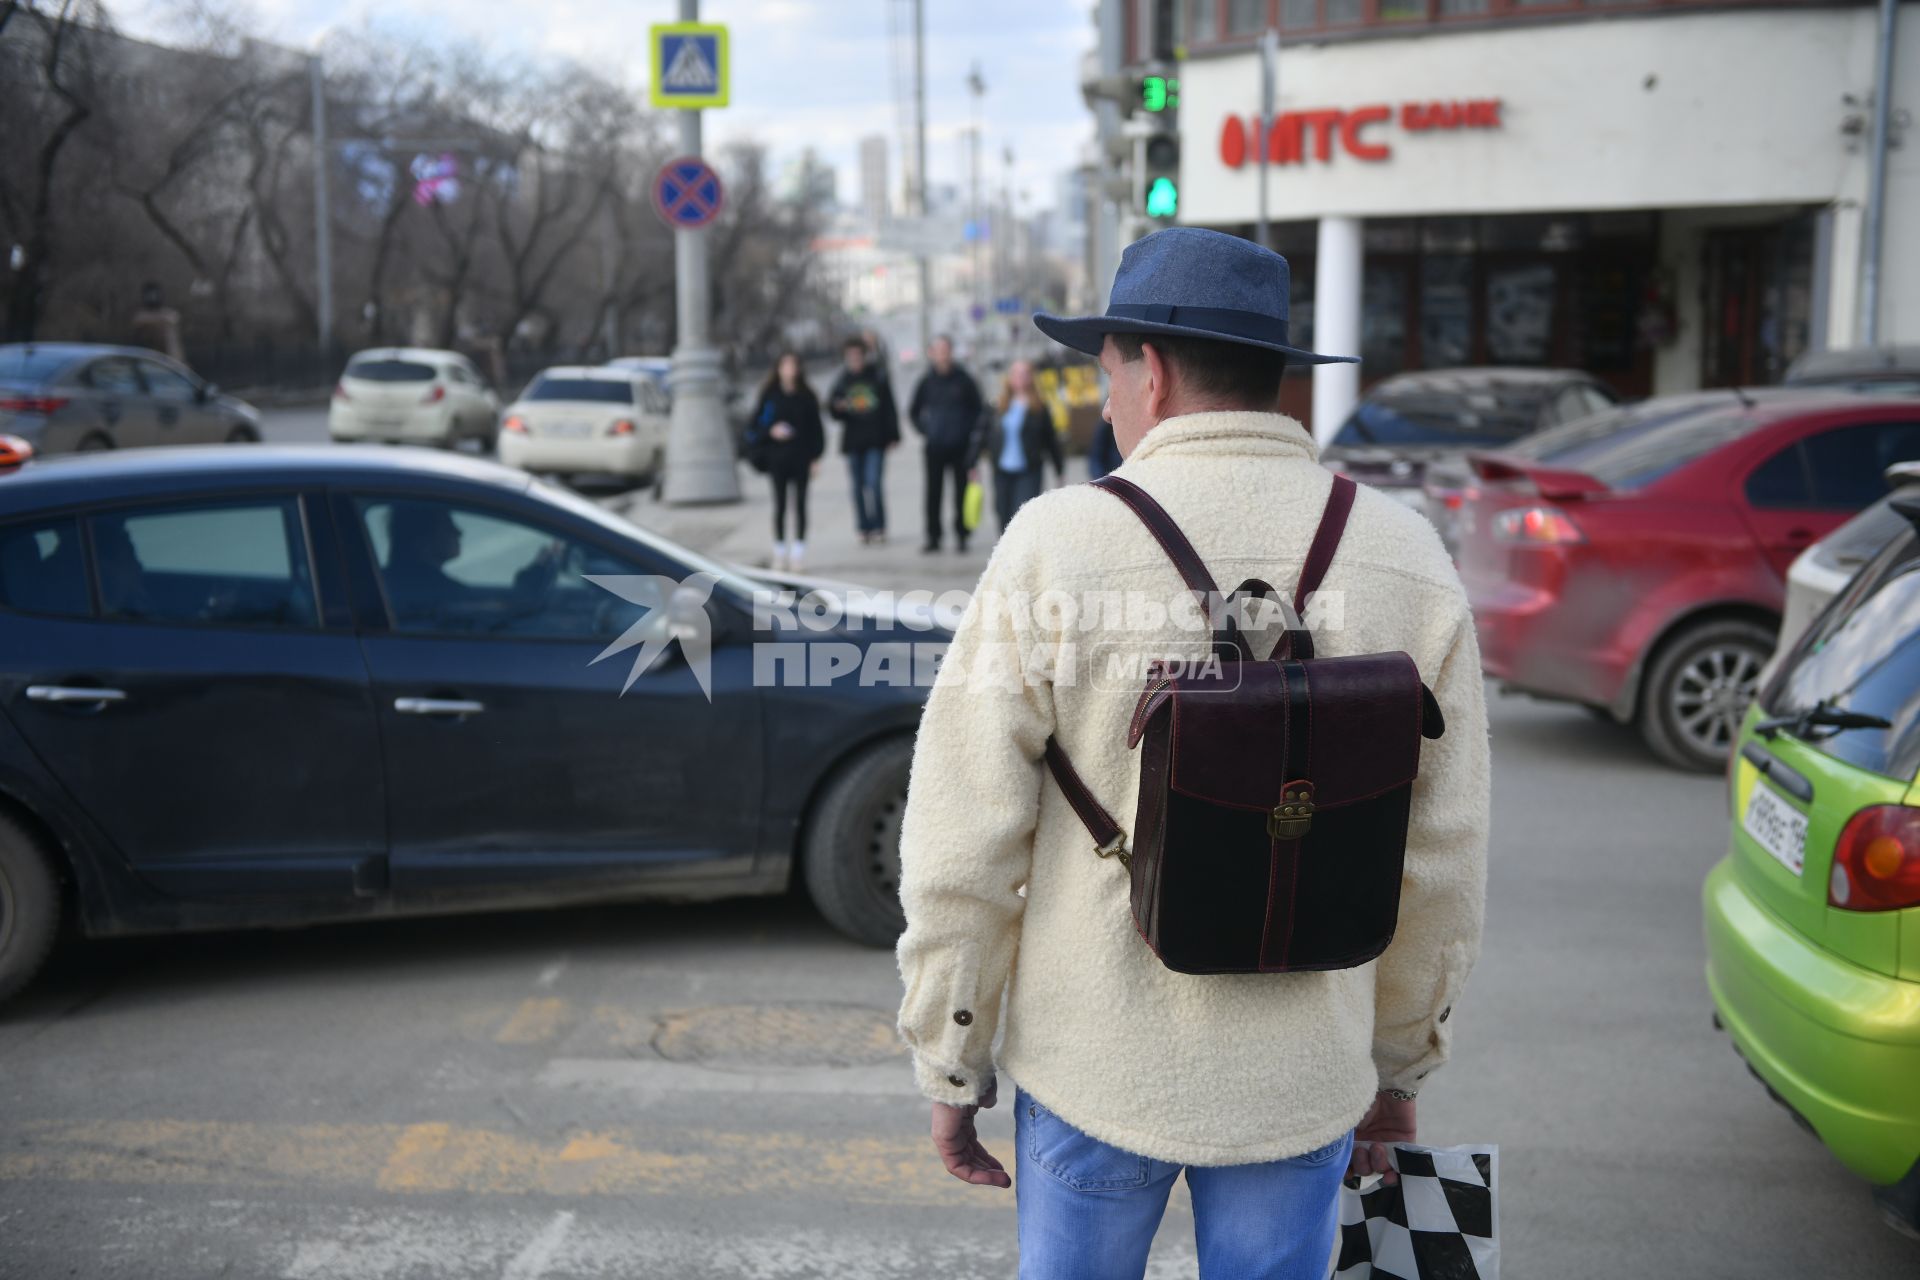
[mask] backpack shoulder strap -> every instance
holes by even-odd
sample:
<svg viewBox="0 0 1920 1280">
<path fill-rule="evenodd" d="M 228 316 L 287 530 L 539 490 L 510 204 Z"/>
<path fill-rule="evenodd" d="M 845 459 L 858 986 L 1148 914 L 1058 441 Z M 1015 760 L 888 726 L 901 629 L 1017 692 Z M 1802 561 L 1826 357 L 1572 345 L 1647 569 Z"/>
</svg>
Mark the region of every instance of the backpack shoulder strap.
<svg viewBox="0 0 1920 1280">
<path fill-rule="evenodd" d="M 1090 483 L 1123 501 L 1146 526 L 1172 561 L 1187 587 L 1201 597 L 1203 608 L 1217 592 L 1217 587 L 1196 551 L 1171 517 L 1157 501 L 1137 485 L 1117 475 L 1110 474 Z"/>
<path fill-rule="evenodd" d="M 1337 549 L 1357 494 L 1357 485 L 1350 477 L 1335 473 L 1326 505 L 1297 582 L 1293 600 L 1294 618 L 1302 619 L 1310 596 L 1318 591 Z M 1276 655 L 1302 660 L 1315 656 L 1311 634 L 1302 623 L 1299 629 L 1286 631 Z"/>
<path fill-rule="evenodd" d="M 1347 476 L 1336 473 L 1321 520 L 1303 566 L 1294 597 L 1296 610 L 1304 608 L 1308 597 L 1319 589 L 1340 541 L 1357 494 L 1357 484 Z"/>
</svg>

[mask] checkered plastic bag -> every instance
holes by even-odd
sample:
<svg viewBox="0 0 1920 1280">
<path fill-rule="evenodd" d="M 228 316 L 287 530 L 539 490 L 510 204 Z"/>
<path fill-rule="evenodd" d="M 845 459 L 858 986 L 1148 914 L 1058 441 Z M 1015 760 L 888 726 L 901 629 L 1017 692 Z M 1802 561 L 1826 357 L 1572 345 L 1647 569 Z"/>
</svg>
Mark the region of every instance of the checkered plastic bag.
<svg viewBox="0 0 1920 1280">
<path fill-rule="evenodd" d="M 1331 1280 L 1497 1280 L 1499 1267 L 1497 1195 L 1498 1146 L 1473 1145 L 1438 1148 L 1393 1143 L 1389 1156 L 1401 1179 L 1396 1186 L 1375 1185 L 1369 1190 L 1342 1189 L 1340 1209 L 1340 1232 Z"/>
</svg>

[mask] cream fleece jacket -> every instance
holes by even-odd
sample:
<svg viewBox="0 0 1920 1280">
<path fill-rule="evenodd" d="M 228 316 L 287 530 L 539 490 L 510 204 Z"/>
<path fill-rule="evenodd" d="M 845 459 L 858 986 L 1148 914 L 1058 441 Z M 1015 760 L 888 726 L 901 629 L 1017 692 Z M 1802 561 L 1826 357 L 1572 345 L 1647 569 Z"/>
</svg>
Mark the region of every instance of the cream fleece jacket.
<svg viewBox="0 0 1920 1280">
<path fill-rule="evenodd" d="M 997 1064 L 1058 1116 L 1102 1141 L 1165 1161 L 1211 1166 L 1287 1158 L 1323 1146 L 1359 1122 L 1379 1088 L 1415 1089 L 1448 1056 L 1448 1017 L 1479 949 L 1489 815 L 1489 756 L 1478 647 L 1464 591 L 1434 529 L 1415 512 L 1363 486 L 1322 588 L 1331 606 L 1313 631 L 1323 656 L 1405 650 L 1435 693 L 1447 719 L 1444 737 L 1424 743 L 1413 798 L 1397 934 L 1382 957 L 1359 968 L 1319 973 L 1186 976 L 1163 967 L 1133 927 L 1125 868 L 1095 855 L 1093 842 L 1041 762 L 1047 736 L 1056 734 L 1100 803 L 1131 832 L 1138 792 L 1138 757 L 1125 743 L 1138 685 L 1101 677 L 1114 646 L 1205 652 L 1204 636 L 1169 621 L 1143 632 L 1120 610 L 1088 604 L 1069 617 L 1058 602 L 1116 590 L 1171 606 L 1185 591 L 1171 562 L 1139 520 L 1116 497 L 1076 484 L 1026 503 L 996 546 L 932 691 L 916 741 L 901 843 L 901 894 L 908 926 L 896 949 L 905 992 L 898 1021 L 923 1092 L 936 1102 L 974 1103 L 994 1077 L 996 1031 L 1005 1023 Z M 1118 471 L 1157 498 L 1189 537 L 1223 591 L 1256 576 L 1292 589 L 1332 483 L 1301 425 L 1281 415 L 1207 412 L 1158 423 Z M 991 659 L 1053 678 L 980 679 Z M 1020 607 L 1052 591 L 1049 607 Z"/>
</svg>

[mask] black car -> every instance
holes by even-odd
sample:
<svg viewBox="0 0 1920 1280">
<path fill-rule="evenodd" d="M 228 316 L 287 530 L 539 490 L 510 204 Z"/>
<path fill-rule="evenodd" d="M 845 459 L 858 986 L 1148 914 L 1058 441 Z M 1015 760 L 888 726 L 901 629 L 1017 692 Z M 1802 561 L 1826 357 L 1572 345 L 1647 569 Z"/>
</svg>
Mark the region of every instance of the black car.
<svg viewBox="0 0 1920 1280">
<path fill-rule="evenodd" d="M 890 945 L 899 932 L 897 829 L 925 681 L 791 680 L 794 664 L 770 662 L 765 584 L 645 533 L 570 493 L 489 463 L 428 453 L 337 447 L 185 450 L 36 462 L 0 475 L 0 998 L 23 985 L 49 949 L 66 902 L 88 936 L 312 922 L 616 898 L 696 899 L 783 892 L 797 874 L 831 923 L 866 944 Z M 868 633 L 827 613 L 831 627 L 772 639 L 868 651 L 878 638 L 944 644 L 945 630 Z"/>
<path fill-rule="evenodd" d="M 103 451 L 116 448 L 217 443 L 258 443 L 262 424 L 256 408 L 227 394 L 161 353 L 145 349 L 82 343 L 29 343 L 0 345 L 0 432 L 25 439 L 38 454 Z"/>
<path fill-rule="evenodd" d="M 1430 464 L 1447 458 L 1462 458 L 1468 450 L 1498 448 L 1538 431 L 1604 410 L 1618 401 L 1605 383 L 1579 370 L 1503 367 L 1480 367 L 1403 373 L 1383 379 L 1366 394 L 1322 453 L 1323 462 L 1424 510 L 1423 484 Z"/>
</svg>

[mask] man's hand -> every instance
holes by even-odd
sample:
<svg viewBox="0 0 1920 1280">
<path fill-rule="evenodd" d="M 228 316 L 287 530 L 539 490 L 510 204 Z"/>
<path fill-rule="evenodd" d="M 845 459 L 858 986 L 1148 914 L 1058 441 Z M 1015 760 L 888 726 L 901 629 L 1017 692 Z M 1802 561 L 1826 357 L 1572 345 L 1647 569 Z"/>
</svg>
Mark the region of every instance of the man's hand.
<svg viewBox="0 0 1920 1280">
<path fill-rule="evenodd" d="M 1002 1162 L 987 1152 L 978 1139 L 973 1116 L 980 1107 L 993 1107 L 997 1100 L 997 1083 L 991 1084 L 978 1106 L 955 1106 L 936 1102 L 932 1108 L 931 1137 L 948 1173 L 971 1184 L 993 1186 L 1005 1189 L 1011 1187 L 1011 1178 Z"/>
<path fill-rule="evenodd" d="M 1388 1143 L 1416 1141 L 1416 1103 L 1412 1100 L 1400 1100 L 1383 1092 L 1377 1094 L 1372 1106 L 1357 1128 L 1349 1170 L 1349 1177 L 1361 1177 L 1375 1173 L 1382 1174 L 1385 1185 L 1397 1184 L 1398 1176 L 1389 1163 Z"/>
</svg>

